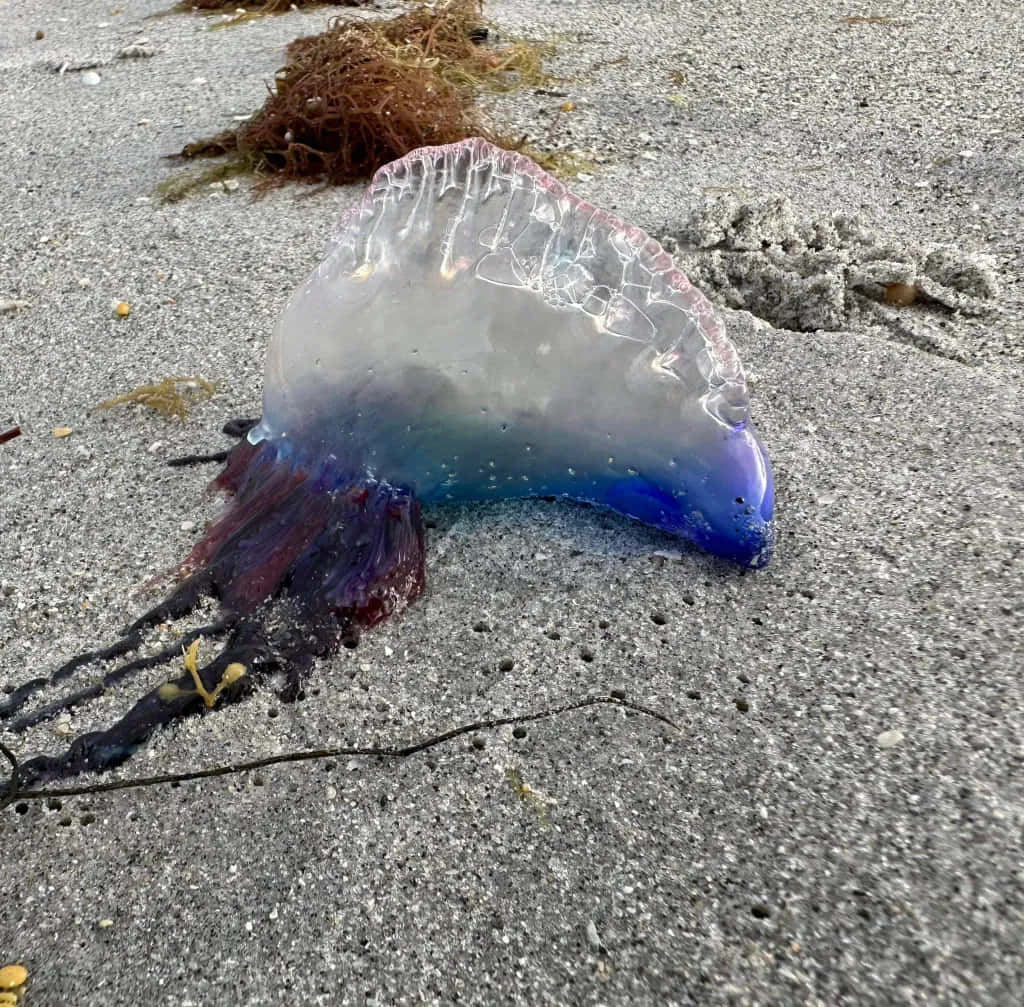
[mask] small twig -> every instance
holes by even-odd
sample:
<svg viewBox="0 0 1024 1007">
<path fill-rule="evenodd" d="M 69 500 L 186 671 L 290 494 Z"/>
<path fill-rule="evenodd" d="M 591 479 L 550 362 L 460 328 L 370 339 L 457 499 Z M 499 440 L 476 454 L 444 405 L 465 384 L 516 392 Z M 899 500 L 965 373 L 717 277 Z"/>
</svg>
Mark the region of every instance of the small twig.
<svg viewBox="0 0 1024 1007">
<path fill-rule="evenodd" d="M 0 434 L 0 444 L 5 443 L 21 435 L 22 433 L 20 426 L 16 426 Z"/>
<path fill-rule="evenodd" d="M 617 706 L 654 719 L 680 732 L 680 727 L 667 716 L 653 709 L 613 696 L 600 696 L 587 698 L 538 712 L 475 721 L 403 746 L 336 747 L 287 753 L 261 759 L 195 771 L 134 778 L 115 782 L 64 788 L 20 789 L 20 766 L 14 753 L 0 741 L 0 750 L 13 766 L 7 794 L 0 798 L 0 812 L 16 800 L 37 800 L 94 794 L 231 775 L 280 764 L 344 757 L 371 757 L 403 759 L 470 733 L 550 719 L 563 714 L 598 705 Z"/>
<path fill-rule="evenodd" d="M 220 464 L 225 463 L 231 453 L 230 449 L 206 454 L 195 454 L 168 459 L 166 463 L 169 467 L 184 467 L 212 463 L 218 463 Z"/>
<path fill-rule="evenodd" d="M 168 460 L 166 464 L 171 467 L 181 467 L 212 463 L 222 463 L 226 462 L 231 453 L 231 449 L 217 452 L 202 454 L 193 454 Z M 241 439 L 245 437 L 251 428 L 259 422 L 258 418 L 243 417 L 232 420 L 225 424 L 222 429 L 223 433 L 230 437 Z"/>
<path fill-rule="evenodd" d="M 588 74 L 607 67 L 627 63 L 629 59 L 627 55 L 621 55 L 615 58 L 600 60 L 595 63 L 586 71 Z"/>
</svg>

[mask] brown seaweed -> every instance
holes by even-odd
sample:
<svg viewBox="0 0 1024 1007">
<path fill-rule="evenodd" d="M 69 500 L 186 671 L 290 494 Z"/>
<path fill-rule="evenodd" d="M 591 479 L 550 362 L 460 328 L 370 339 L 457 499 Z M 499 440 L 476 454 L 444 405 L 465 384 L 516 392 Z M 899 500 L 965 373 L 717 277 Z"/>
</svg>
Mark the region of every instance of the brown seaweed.
<svg viewBox="0 0 1024 1007">
<path fill-rule="evenodd" d="M 166 378 L 159 382 L 138 387 L 132 391 L 112 398 L 98 404 L 95 408 L 104 410 L 123 404 L 137 404 L 144 405 L 169 418 L 185 419 L 191 403 L 208 399 L 215 393 L 217 387 L 215 383 L 201 377 L 176 376 Z"/>
<path fill-rule="evenodd" d="M 278 72 L 262 109 L 239 126 L 185 145 L 180 155 L 187 158 L 233 154 L 251 169 L 273 176 L 273 180 L 314 179 L 343 185 L 369 176 L 377 169 L 416 148 L 454 142 L 480 135 L 502 146 L 517 148 L 522 145 L 500 136 L 483 122 L 473 102 L 480 89 L 506 90 L 547 81 L 541 62 L 550 49 L 521 41 L 499 48 L 479 44 L 487 37 L 480 0 L 448 0 L 443 4 L 418 7 L 391 20 L 368 22 L 334 18 L 324 33 L 298 38 L 287 47 L 289 62 Z"/>
</svg>

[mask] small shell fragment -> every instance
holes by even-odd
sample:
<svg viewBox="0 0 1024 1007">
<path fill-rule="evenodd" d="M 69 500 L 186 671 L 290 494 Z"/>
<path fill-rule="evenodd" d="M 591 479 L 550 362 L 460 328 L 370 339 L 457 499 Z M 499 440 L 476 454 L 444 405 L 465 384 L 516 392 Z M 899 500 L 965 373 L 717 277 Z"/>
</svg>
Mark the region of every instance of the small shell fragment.
<svg viewBox="0 0 1024 1007">
<path fill-rule="evenodd" d="M 897 307 L 907 307 L 914 303 L 917 297 L 917 288 L 912 284 L 897 282 L 885 285 L 884 298 L 887 304 Z"/>
<path fill-rule="evenodd" d="M 8 965 L 0 969 L 0 989 L 5 990 L 12 990 L 23 985 L 27 981 L 29 973 L 26 968 L 20 965 Z"/>
<path fill-rule="evenodd" d="M 54 428 L 53 432 L 53 436 L 57 438 L 66 438 L 73 432 L 73 428 L 65 426 L 59 426 Z"/>
<path fill-rule="evenodd" d="M 116 304 L 115 308 L 115 312 L 118 317 L 125 318 L 129 316 L 131 312 L 131 307 L 129 303 L 125 301 L 121 301 Z"/>
</svg>

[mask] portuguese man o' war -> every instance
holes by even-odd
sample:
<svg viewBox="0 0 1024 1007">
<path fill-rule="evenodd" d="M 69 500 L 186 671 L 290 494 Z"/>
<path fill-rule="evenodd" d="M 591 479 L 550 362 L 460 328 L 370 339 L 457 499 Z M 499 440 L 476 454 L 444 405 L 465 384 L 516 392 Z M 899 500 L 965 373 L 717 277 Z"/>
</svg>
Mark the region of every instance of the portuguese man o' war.
<svg viewBox="0 0 1024 1007">
<path fill-rule="evenodd" d="M 272 670 L 286 673 L 285 699 L 296 696 L 311 662 L 415 599 L 424 587 L 423 503 L 557 495 L 601 505 L 684 538 L 721 557 L 755 568 L 769 561 L 774 541 L 772 477 L 767 457 L 751 424 L 743 371 L 719 317 L 653 238 L 578 198 L 527 158 L 475 139 L 447 146 L 419 149 L 378 171 L 361 201 L 343 217 L 323 262 L 290 298 L 270 342 L 261 419 L 243 434 L 214 485 L 232 494 L 232 501 L 192 551 L 170 596 L 134 623 L 114 646 L 75 657 L 51 677 L 27 682 L 0 706 L 0 718 L 18 731 L 101 692 L 136 671 L 180 656 L 181 646 L 116 667 L 100 682 L 13 720 L 33 693 L 93 661 L 120 656 L 138 648 L 148 627 L 189 613 L 206 594 L 220 599 L 220 621 L 185 634 L 185 647 L 204 636 L 227 637 L 222 653 L 201 669 L 190 647 L 184 675 L 149 692 L 112 728 L 80 736 L 63 755 L 37 757 L 21 764 L 22 785 L 119 764 L 160 724 L 242 694 Z"/>
</svg>

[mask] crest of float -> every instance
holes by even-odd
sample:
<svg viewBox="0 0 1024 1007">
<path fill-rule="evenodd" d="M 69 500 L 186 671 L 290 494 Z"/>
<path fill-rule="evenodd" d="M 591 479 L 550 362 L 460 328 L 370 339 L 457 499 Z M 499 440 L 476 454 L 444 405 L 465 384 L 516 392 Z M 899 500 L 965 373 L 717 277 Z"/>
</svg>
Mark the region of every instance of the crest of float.
<svg viewBox="0 0 1024 1007">
<path fill-rule="evenodd" d="M 421 502 L 557 495 L 597 503 L 691 540 L 717 555 L 754 567 L 768 562 L 774 538 L 770 465 L 750 422 L 742 369 L 718 317 L 653 238 L 575 197 L 526 158 L 473 139 L 455 145 L 418 150 L 379 171 L 362 201 L 343 220 L 325 260 L 289 299 L 268 353 L 262 419 L 231 454 L 215 485 L 234 497 L 182 565 L 177 587 L 110 646 L 75 657 L 52 675 L 25 682 L 0 705 L 0 721 L 16 733 L 113 688 L 145 668 L 181 659 L 181 647 L 190 645 L 185 674 L 151 689 L 114 726 L 77 737 L 64 753 L 33 758 L 20 765 L 21 785 L 119 764 L 158 727 L 186 714 L 234 699 L 274 671 L 285 674 L 284 699 L 296 696 L 313 661 L 416 598 L 425 584 Z M 217 622 L 189 631 L 175 647 L 121 664 L 58 701 L 25 710 L 42 688 L 70 680 L 80 666 L 121 657 L 140 647 L 149 628 L 187 614 L 208 594 L 221 601 Z M 199 668 L 198 638 L 226 638 L 219 655 Z"/>
<path fill-rule="evenodd" d="M 557 494 L 601 504 L 694 541 L 712 552 L 751 566 L 768 561 L 773 541 L 770 465 L 751 425 L 743 369 L 716 313 L 652 237 L 576 197 L 529 159 L 476 139 L 448 146 L 420 149 L 379 171 L 362 201 L 343 219 L 325 261 L 292 296 L 275 331 L 268 356 L 262 422 L 250 433 L 251 442 L 269 441 L 309 459 L 334 454 L 344 469 L 412 490 L 423 502 Z"/>
</svg>

